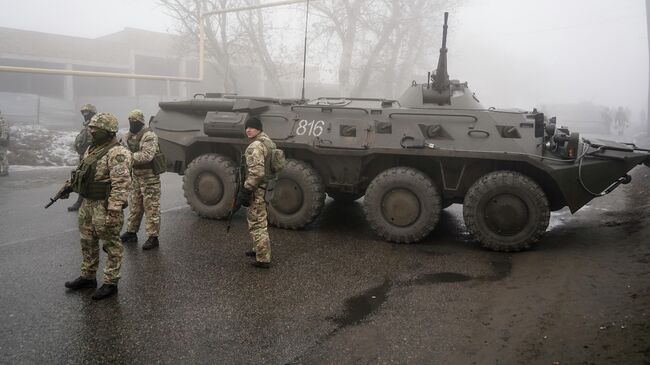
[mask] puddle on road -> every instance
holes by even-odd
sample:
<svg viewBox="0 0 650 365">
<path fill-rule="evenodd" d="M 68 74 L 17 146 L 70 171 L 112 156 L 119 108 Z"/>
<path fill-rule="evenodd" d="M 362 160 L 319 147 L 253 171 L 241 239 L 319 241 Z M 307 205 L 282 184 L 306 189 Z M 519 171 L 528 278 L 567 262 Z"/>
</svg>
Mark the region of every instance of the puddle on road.
<svg viewBox="0 0 650 365">
<path fill-rule="evenodd" d="M 370 289 L 359 295 L 351 297 L 345 300 L 345 308 L 342 315 L 328 318 L 340 326 L 335 332 L 342 328 L 355 325 L 363 321 L 375 313 L 387 299 L 388 293 L 393 286 L 400 287 L 416 285 L 426 285 L 446 283 L 464 282 L 476 279 L 490 281 L 498 281 L 510 275 L 512 271 L 512 263 L 510 255 L 499 254 L 491 259 L 490 263 L 493 269 L 492 275 L 478 277 L 474 277 L 459 273 L 451 272 L 443 272 L 424 274 L 414 279 L 402 282 L 391 282 L 388 278 L 379 286 Z"/>
<path fill-rule="evenodd" d="M 345 302 L 345 311 L 342 316 L 333 318 L 331 319 L 341 327 L 344 327 L 354 325 L 362 321 L 378 310 L 380 306 L 384 303 L 391 286 L 391 283 L 387 278 L 382 285 L 371 289 L 357 296 L 348 298 Z"/>
</svg>

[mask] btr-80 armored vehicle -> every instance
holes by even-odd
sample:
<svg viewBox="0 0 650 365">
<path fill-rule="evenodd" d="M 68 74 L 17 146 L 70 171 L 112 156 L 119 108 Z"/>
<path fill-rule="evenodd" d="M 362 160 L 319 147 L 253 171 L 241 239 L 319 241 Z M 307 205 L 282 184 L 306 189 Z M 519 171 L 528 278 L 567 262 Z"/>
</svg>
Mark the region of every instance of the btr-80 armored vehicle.
<svg viewBox="0 0 650 365">
<path fill-rule="evenodd" d="M 568 206 L 572 214 L 594 198 L 630 181 L 628 172 L 640 163 L 650 164 L 650 153 L 633 145 L 599 140 L 585 140 L 536 111 L 504 110 L 483 107 L 465 82 L 450 80 L 447 71 L 446 12 L 442 44 L 437 69 L 423 85 L 413 82 L 398 100 L 338 97 L 326 97 L 310 100 L 251 97 L 222 94 L 206 94 L 188 101 L 160 102 L 160 110 L 151 122 L 167 160 L 167 170 L 183 175 L 183 189 L 189 205 L 202 217 L 221 219 L 231 214 L 240 158 L 248 143 L 244 133 L 244 122 L 251 116 L 261 118 L 265 132 L 275 141 L 289 159 L 286 168 L 278 175 L 273 202 L 268 206 L 269 222 L 280 228 L 299 229 L 314 221 L 323 207 L 326 193 L 335 200 L 352 201 L 364 196 L 363 206 L 367 220 L 376 234 L 392 242 L 415 242 L 427 236 L 437 225 L 442 209 L 453 203 L 463 204 L 463 215 L 468 231 L 485 247 L 500 251 L 519 251 L 538 241 L 547 228 L 550 212 Z"/>
</svg>

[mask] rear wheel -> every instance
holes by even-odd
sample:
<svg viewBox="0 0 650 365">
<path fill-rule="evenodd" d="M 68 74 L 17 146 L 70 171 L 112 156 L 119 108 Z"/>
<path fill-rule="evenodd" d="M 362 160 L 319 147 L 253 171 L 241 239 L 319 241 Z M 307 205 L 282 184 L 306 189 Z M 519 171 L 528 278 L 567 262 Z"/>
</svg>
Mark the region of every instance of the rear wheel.
<svg viewBox="0 0 650 365">
<path fill-rule="evenodd" d="M 234 163 L 230 158 L 217 154 L 206 154 L 195 158 L 188 166 L 183 177 L 183 187 L 184 195 L 188 203 L 197 214 L 202 217 L 214 219 L 221 219 L 227 217 L 230 213 L 232 205 L 232 199 L 235 193 L 237 169 Z"/>
<path fill-rule="evenodd" d="M 272 201 L 268 206 L 268 217 L 269 223 L 280 228 L 295 229 L 300 229 L 312 222 L 320 213 L 324 205 L 325 195 L 323 183 L 321 177 L 315 169 L 305 162 L 296 160 L 288 160 L 286 167 L 279 173 L 274 188 Z"/>
<path fill-rule="evenodd" d="M 378 175 L 369 185 L 364 198 L 364 209 L 366 217 L 372 229 L 380 236 L 389 241 L 403 243 L 415 242 L 422 239 L 434 229 L 438 222 L 441 211 L 441 198 L 432 180 L 422 172 L 413 168 L 405 167 L 395 167 L 387 170 Z"/>
<path fill-rule="evenodd" d="M 497 251 L 518 251 L 526 249 L 539 240 L 548 226 L 550 214 L 547 198 L 538 184 L 530 178 L 517 172 L 509 171 L 497 171 L 483 175 L 468 191 L 464 200 L 463 215 L 465 223 L 469 231 L 484 247 Z"/>
</svg>

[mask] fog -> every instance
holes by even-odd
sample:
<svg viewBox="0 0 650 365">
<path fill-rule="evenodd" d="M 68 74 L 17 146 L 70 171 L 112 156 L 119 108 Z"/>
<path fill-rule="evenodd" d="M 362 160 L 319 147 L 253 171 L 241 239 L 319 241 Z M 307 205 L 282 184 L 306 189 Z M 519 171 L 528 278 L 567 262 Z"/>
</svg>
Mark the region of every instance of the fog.
<svg viewBox="0 0 650 365">
<path fill-rule="evenodd" d="M 648 48 L 644 0 L 546 0 L 542 1 L 498 0 L 466 0 L 457 6 L 429 15 L 441 19 L 443 11 L 450 11 L 449 38 L 449 73 L 452 79 L 466 81 L 485 106 L 531 108 L 535 106 L 549 104 L 591 103 L 598 106 L 616 107 L 620 106 L 629 107 L 631 120 L 637 120 L 639 114 L 647 105 L 648 71 Z M 93 38 L 119 31 L 126 27 L 173 33 L 178 29 L 173 19 L 165 13 L 166 9 L 156 0 L 136 0 L 93 1 L 69 0 L 56 3 L 55 8 L 50 1 L 25 0 L 17 1 L 0 0 L 0 27 L 29 30 L 80 37 Z M 440 32 L 426 36 L 435 56 L 430 62 L 430 70 L 434 68 L 440 43 Z M 336 78 L 331 69 L 321 70 L 318 75 L 322 82 L 336 83 Z M 294 28 L 299 29 L 304 19 L 294 16 L 286 22 L 297 22 Z M 312 68 L 319 68 L 319 59 L 307 59 Z M 417 82 L 425 82 L 426 75 L 423 69 Z M 412 80 L 403 80 L 404 89 Z M 302 34 L 297 33 L 295 39 L 302 40 Z"/>
<path fill-rule="evenodd" d="M 616 1 L 610 0 L 556 0 L 534 1 L 499 0 L 476 0 L 461 8 L 455 16 L 450 36 L 449 52 L 451 76 L 468 82 L 486 105 L 527 107 L 544 103 L 590 102 L 608 106 L 623 105 L 637 111 L 647 106 L 648 49 L 644 1 L 637 0 Z"/>
</svg>

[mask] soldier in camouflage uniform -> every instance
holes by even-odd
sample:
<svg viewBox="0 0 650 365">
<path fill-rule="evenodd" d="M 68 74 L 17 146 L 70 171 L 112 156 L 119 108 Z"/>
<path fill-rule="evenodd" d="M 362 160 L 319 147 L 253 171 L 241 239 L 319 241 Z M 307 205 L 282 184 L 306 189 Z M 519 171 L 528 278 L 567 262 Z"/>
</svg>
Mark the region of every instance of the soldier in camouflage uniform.
<svg viewBox="0 0 650 365">
<path fill-rule="evenodd" d="M 247 207 L 247 218 L 249 231 L 253 241 L 253 250 L 245 252 L 247 256 L 255 257 L 256 261 L 252 265 L 261 268 L 271 268 L 271 247 L 267 227 L 267 214 L 266 203 L 264 199 L 267 185 L 266 166 L 271 148 L 275 148 L 275 143 L 264 133 L 260 119 L 253 117 L 245 121 L 245 133 L 251 142 L 245 152 L 245 181 L 239 191 L 238 199 L 243 206 Z"/>
<path fill-rule="evenodd" d="M 123 209 L 126 205 L 131 185 L 131 168 L 132 160 L 131 153 L 117 141 L 115 135 L 118 130 L 118 120 L 110 113 L 99 113 L 92 117 L 88 125 L 93 141 L 76 170 L 72 179 L 68 184 L 83 197 L 78 216 L 82 255 L 81 276 L 75 280 L 65 283 L 66 287 L 73 290 L 97 287 L 97 282 L 95 277 L 99 262 L 99 240 L 103 241 L 103 249 L 107 254 L 103 275 L 103 285 L 91 296 L 96 301 L 116 294 L 120 273 L 123 249 L 119 236 L 123 222 Z"/>
<path fill-rule="evenodd" d="M 80 111 L 84 119 L 83 125 L 83 129 L 79 132 L 75 139 L 74 145 L 75 151 L 78 153 L 80 161 L 82 159 L 86 151 L 92 142 L 92 136 L 89 131 L 88 124 L 93 116 L 97 113 L 96 107 L 91 104 L 85 104 L 81 106 Z M 68 211 L 76 211 L 80 208 L 82 201 L 82 197 L 80 195 L 77 200 L 72 206 L 68 207 Z"/>
<path fill-rule="evenodd" d="M 135 109 L 128 114 L 130 129 L 126 134 L 122 142 L 133 153 L 132 189 L 129 201 L 129 212 L 126 231 L 120 238 L 124 242 L 138 242 L 137 234 L 144 214 L 145 218 L 145 229 L 149 239 L 142 245 L 142 250 L 148 250 L 159 246 L 160 216 L 160 208 L 161 186 L 159 174 L 155 173 L 153 167 L 154 158 L 159 152 L 158 138 L 152 130 L 144 127 L 144 116 L 141 110 Z"/>
<path fill-rule="evenodd" d="M 9 166 L 7 156 L 7 151 L 9 143 L 9 128 L 7 124 L 2 117 L 0 112 L 0 176 L 8 176 L 8 170 Z"/>
</svg>

